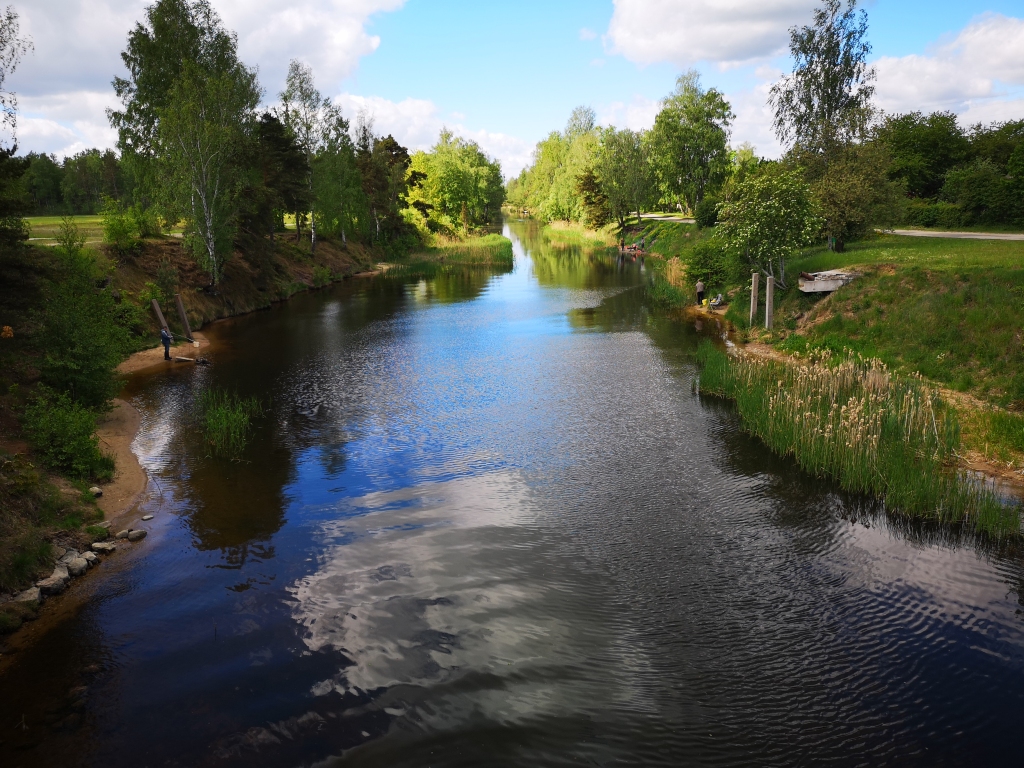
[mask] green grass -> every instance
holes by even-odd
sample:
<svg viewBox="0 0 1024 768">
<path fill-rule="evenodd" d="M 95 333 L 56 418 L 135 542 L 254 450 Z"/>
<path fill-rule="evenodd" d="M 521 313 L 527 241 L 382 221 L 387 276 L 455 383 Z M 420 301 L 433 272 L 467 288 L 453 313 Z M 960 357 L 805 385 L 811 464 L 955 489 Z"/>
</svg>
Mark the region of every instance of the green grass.
<svg viewBox="0 0 1024 768">
<path fill-rule="evenodd" d="M 826 352 L 805 366 L 757 358 L 731 358 L 706 340 L 698 350 L 700 392 L 735 400 L 744 428 L 781 455 L 791 455 L 803 469 L 817 476 L 831 478 L 848 491 L 877 495 L 885 501 L 887 510 L 911 517 L 962 526 L 996 536 L 1020 532 L 1019 508 L 1006 506 L 986 487 L 959 473 L 952 465 L 961 444 L 958 417 L 920 378 L 893 373 L 882 362 L 849 355 L 839 359 Z"/>
<path fill-rule="evenodd" d="M 411 258 L 415 260 L 436 260 L 447 264 L 460 265 L 477 265 L 512 266 L 514 258 L 511 240 L 498 234 L 493 233 L 481 236 L 476 236 L 457 241 L 439 241 L 424 253 L 414 253 Z"/>
<path fill-rule="evenodd" d="M 244 398 L 231 391 L 210 388 L 202 391 L 198 400 L 198 410 L 200 422 L 204 437 L 211 448 L 213 454 L 231 459 L 238 459 L 248 443 L 253 429 L 253 421 L 264 414 L 263 404 L 255 397 Z"/>
<path fill-rule="evenodd" d="M 26 218 L 30 231 L 30 237 L 34 239 L 38 238 L 43 240 L 44 244 L 53 244 L 62 220 L 63 216 L 38 216 Z M 103 241 L 102 217 L 98 215 L 80 215 L 71 217 L 88 243 L 98 243 Z"/>
</svg>

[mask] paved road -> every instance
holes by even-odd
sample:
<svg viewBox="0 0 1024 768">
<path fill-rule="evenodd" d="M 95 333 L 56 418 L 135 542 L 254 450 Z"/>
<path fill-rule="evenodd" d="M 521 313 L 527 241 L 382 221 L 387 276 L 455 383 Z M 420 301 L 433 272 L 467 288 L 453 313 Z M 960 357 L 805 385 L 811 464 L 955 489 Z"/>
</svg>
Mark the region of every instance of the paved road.
<svg viewBox="0 0 1024 768">
<path fill-rule="evenodd" d="M 679 223 L 691 224 L 695 223 L 695 219 L 673 216 L 649 214 L 641 214 L 641 218 L 644 220 L 663 221 L 667 221 Z"/>
<path fill-rule="evenodd" d="M 896 229 L 894 230 L 884 230 L 884 232 L 903 236 L 960 239 L 993 240 L 1024 241 L 1024 233 L 994 233 L 972 232 L 935 231 L 927 230 L 910 230 Z"/>
</svg>

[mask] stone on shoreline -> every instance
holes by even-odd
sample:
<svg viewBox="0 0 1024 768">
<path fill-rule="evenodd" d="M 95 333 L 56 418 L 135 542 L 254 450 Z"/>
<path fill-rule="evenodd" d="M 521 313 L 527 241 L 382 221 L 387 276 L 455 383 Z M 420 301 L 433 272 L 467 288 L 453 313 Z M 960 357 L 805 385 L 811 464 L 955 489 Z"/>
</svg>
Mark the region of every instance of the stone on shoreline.
<svg viewBox="0 0 1024 768">
<path fill-rule="evenodd" d="M 111 525 L 111 521 L 104 521 L 97 523 L 96 526 L 101 528 L 108 529 L 109 529 Z"/>
<path fill-rule="evenodd" d="M 80 577 L 89 569 L 89 563 L 84 557 L 77 557 L 67 562 L 67 569 L 70 576 L 75 577 Z"/>
<path fill-rule="evenodd" d="M 148 515 L 144 515 L 141 519 L 143 521 L 147 521 L 152 520 L 154 516 L 151 514 L 146 514 Z"/>
<path fill-rule="evenodd" d="M 89 492 L 95 497 L 102 497 L 103 493 L 102 489 L 97 486 L 89 487 Z"/>
<path fill-rule="evenodd" d="M 116 533 L 115 536 L 116 539 L 124 539 L 128 537 L 129 533 L 129 529 L 125 529 Z"/>
<path fill-rule="evenodd" d="M 69 570 L 62 565 L 58 565 L 54 570 L 51 576 L 36 583 L 36 585 L 40 590 L 43 595 L 54 595 L 59 594 L 64 591 L 70 579 Z"/>
<path fill-rule="evenodd" d="M 56 560 L 59 560 L 66 554 L 67 550 L 60 546 L 56 546 L 53 550 L 53 555 Z"/>
<path fill-rule="evenodd" d="M 116 550 L 116 544 L 109 542 L 96 542 L 91 545 L 92 551 L 103 554 L 108 554 Z"/>
<path fill-rule="evenodd" d="M 41 591 L 39 587 L 32 587 L 25 590 L 13 598 L 13 602 L 24 603 L 41 603 L 43 598 Z"/>
<path fill-rule="evenodd" d="M 129 541 L 134 542 L 141 540 L 146 537 L 147 533 L 145 530 L 132 530 L 128 533 L 127 537 Z"/>
<path fill-rule="evenodd" d="M 66 565 L 73 560 L 80 557 L 80 553 L 74 549 L 67 549 L 63 555 L 59 558 L 58 563 L 61 564 Z"/>
<path fill-rule="evenodd" d="M 82 558 L 84 559 L 89 563 L 90 567 L 98 564 L 99 560 L 98 556 L 92 551 L 88 551 L 82 554 Z"/>
</svg>

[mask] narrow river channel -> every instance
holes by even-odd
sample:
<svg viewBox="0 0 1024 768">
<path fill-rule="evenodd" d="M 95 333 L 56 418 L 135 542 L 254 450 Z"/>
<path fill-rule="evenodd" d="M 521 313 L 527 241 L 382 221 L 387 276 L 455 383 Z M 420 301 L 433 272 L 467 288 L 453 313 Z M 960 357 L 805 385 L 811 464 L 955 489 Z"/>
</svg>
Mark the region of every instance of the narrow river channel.
<svg viewBox="0 0 1024 768">
<path fill-rule="evenodd" d="M 649 309 L 642 266 L 578 248 L 556 248 L 529 222 L 508 222 L 517 260 L 512 271 L 454 270 L 430 279 L 377 278 L 303 295 L 269 311 L 213 325 L 212 367 L 162 369 L 132 378 L 125 395 L 145 416 L 136 448 L 152 480 L 140 514 L 154 514 L 146 541 L 104 562 L 82 604 L 9 665 L 0 682 L 0 764 L 7 766 L 285 766 L 1020 765 L 1024 716 L 1024 555 L 887 519 L 876 505 L 808 477 L 741 432 L 731 407 L 693 394 L 693 354 L 702 331 Z M 242 462 L 210 458 L 188 418 L 196 393 L 209 384 L 259 396 L 269 407 Z"/>
</svg>

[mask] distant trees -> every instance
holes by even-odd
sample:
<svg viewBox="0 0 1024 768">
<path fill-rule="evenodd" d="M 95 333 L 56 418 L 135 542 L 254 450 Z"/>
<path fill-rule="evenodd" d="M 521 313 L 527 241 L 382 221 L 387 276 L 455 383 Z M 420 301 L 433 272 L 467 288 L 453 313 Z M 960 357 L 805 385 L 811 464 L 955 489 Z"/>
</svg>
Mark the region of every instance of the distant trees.
<svg viewBox="0 0 1024 768">
<path fill-rule="evenodd" d="M 498 215 L 505 193 L 500 165 L 486 155 L 477 143 L 457 136 L 447 129 L 442 129 L 437 142 L 429 152 L 416 152 L 411 159 L 411 178 L 414 187 L 410 192 L 410 204 L 420 214 L 426 227 L 433 231 L 453 233 L 459 231 L 466 232 L 470 227 L 493 222 Z"/>
<path fill-rule="evenodd" d="M 628 129 L 609 128 L 602 132 L 600 149 L 597 154 L 595 168 L 604 195 L 607 199 L 610 213 L 619 222 L 620 228 L 624 228 L 626 219 L 633 211 L 637 214 L 638 222 L 642 210 L 656 197 L 654 184 L 655 179 L 647 145 L 642 134 Z"/>
</svg>

